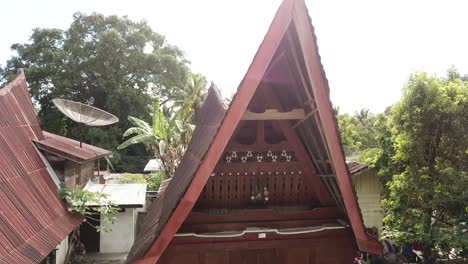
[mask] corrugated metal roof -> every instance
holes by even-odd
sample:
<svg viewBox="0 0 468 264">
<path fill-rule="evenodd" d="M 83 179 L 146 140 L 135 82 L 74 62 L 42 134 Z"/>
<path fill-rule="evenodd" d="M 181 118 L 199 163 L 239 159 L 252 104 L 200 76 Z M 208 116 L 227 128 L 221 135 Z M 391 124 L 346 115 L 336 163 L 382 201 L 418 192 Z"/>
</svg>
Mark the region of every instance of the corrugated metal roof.
<svg viewBox="0 0 468 264">
<path fill-rule="evenodd" d="M 193 133 L 191 142 L 180 164 L 171 180 L 162 182 L 160 192 L 157 198 L 148 209 L 141 229 L 127 258 L 127 262 L 130 263 L 144 255 L 153 243 L 171 216 L 192 180 L 212 141 L 224 117 L 227 107 L 223 101 L 216 87 L 213 84 L 209 91 L 201 112 L 201 119 Z"/>
<path fill-rule="evenodd" d="M 368 169 L 368 165 L 365 163 L 358 162 L 354 161 L 346 161 L 347 166 L 349 171 L 352 176 L 354 176 L 359 173 L 363 171 L 364 170 Z"/>
<path fill-rule="evenodd" d="M 45 164 L 39 156 L 31 140 L 43 140 L 44 136 L 36 118 L 24 75 L 21 73 L 16 79 L 0 90 L 0 242 L 0 264 L 23 263 L 39 263 L 73 230 L 79 225 L 80 220 L 69 213 L 65 205 L 59 198 L 57 194 L 58 190 L 47 170 Z"/>
<path fill-rule="evenodd" d="M 93 160 L 99 157 L 107 156 L 112 154 L 112 152 L 98 147 L 83 143 L 81 148 L 80 146 L 80 142 L 75 140 L 57 135 L 49 132 L 43 131 L 44 139 L 34 140 L 38 148 L 45 151 L 58 156 L 80 163 Z"/>
<path fill-rule="evenodd" d="M 120 206 L 135 207 L 142 207 L 145 205 L 146 193 L 146 184 L 97 184 L 90 182 L 88 182 L 84 189 L 85 190 L 93 192 L 103 193 L 108 195 L 107 199 L 112 202 L 116 205 Z M 97 206 L 100 204 L 89 204 L 89 206 Z"/>
</svg>

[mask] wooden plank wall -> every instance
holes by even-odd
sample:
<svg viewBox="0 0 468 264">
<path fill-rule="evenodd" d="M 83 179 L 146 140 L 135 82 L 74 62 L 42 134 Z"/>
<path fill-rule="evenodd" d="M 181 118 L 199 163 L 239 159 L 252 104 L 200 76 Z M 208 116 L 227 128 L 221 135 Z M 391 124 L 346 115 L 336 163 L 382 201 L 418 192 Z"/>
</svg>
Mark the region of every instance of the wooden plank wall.
<svg viewBox="0 0 468 264">
<path fill-rule="evenodd" d="M 270 248 L 266 245 L 259 245 L 259 248 L 255 248 L 255 243 L 250 244 L 251 249 L 244 248 L 231 250 L 206 250 L 202 249 L 198 251 L 194 250 L 195 246 L 185 251 L 180 245 L 174 246 L 170 245 L 158 263 L 161 264 L 184 264 L 188 263 L 193 264 L 323 264 L 335 264 L 352 263 L 355 252 L 354 243 L 349 239 L 324 238 L 320 239 L 311 239 L 299 241 L 294 241 L 282 240 L 280 247 Z"/>
<path fill-rule="evenodd" d="M 252 193 L 263 192 L 266 186 L 269 196 L 269 200 L 264 204 L 279 206 L 305 206 L 312 205 L 316 200 L 315 196 L 304 180 L 304 177 L 313 177 L 310 175 L 306 175 L 302 172 L 290 170 L 288 171 L 281 171 L 249 173 L 245 172 L 237 173 L 225 173 L 222 175 L 218 174 L 210 178 L 204 188 L 200 197 L 197 202 L 197 208 L 245 208 L 254 204 L 251 200 Z"/>
<path fill-rule="evenodd" d="M 370 169 L 359 174 L 353 177 L 353 182 L 356 192 L 358 198 L 358 202 L 363 216 L 364 223 L 367 228 L 377 228 L 379 235 L 381 234 L 383 222 L 383 210 L 380 202 L 382 187 L 378 176 L 376 170 Z"/>
</svg>

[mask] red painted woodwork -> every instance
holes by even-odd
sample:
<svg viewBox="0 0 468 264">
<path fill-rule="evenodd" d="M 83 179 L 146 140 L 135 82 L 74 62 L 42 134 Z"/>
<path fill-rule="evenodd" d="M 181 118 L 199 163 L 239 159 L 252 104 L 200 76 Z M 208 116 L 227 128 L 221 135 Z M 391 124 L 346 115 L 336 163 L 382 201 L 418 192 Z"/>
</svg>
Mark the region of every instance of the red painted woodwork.
<svg viewBox="0 0 468 264">
<path fill-rule="evenodd" d="M 188 260 L 192 263 L 215 264 L 223 263 L 228 264 L 255 264 L 264 263 L 293 264 L 304 263 L 311 264 L 322 263 L 333 264 L 352 263 L 356 248 L 356 246 L 353 240 L 353 236 L 349 230 L 335 230 L 328 233 L 319 235 L 299 236 L 282 239 L 259 239 L 254 236 L 246 240 L 223 242 L 217 242 L 214 240 L 207 242 L 202 242 L 193 238 L 184 238 L 176 237 L 171 243 L 158 263 L 167 264 L 181 264 Z"/>
<path fill-rule="evenodd" d="M 228 231 L 242 231 L 249 227 L 259 227 L 283 229 L 286 228 L 305 227 L 316 226 L 331 223 L 336 224 L 337 219 L 346 218 L 339 209 L 335 207 L 322 207 L 304 211 L 280 212 L 271 209 L 249 210 L 243 210 L 236 213 L 220 215 L 215 215 L 206 213 L 192 212 L 181 227 L 178 232 L 183 233 L 191 232 L 200 233 Z"/>
<path fill-rule="evenodd" d="M 244 79 L 199 167 L 167 223 L 164 223 L 160 233 L 156 233 L 156 239 L 144 258 L 134 263 L 184 263 L 188 261 L 197 263 L 263 263 L 262 261 L 279 260 L 279 263 L 350 263 L 358 244 L 360 249 L 377 255 L 382 252 L 382 246 L 366 234 L 347 169 L 328 93 L 328 88 L 320 60 L 311 23 L 303 0 L 284 0 Z M 277 227 L 308 226 L 333 221 L 339 218 L 349 219 L 352 229 L 329 231 L 293 238 L 269 236 L 272 239 L 257 240 L 252 233 L 236 239 L 200 239 L 195 237 L 174 237 L 176 232 L 215 232 L 241 230 L 252 226 Z M 339 206 L 347 215 L 335 211 L 330 217 L 302 217 L 287 219 L 270 211 L 263 211 L 255 219 L 255 213 L 243 213 L 244 215 L 235 215 L 231 213 L 240 210 L 253 208 L 273 208 L 274 206 L 312 208 L 317 206 Z M 314 122 L 304 121 L 290 121 L 290 120 L 240 121 L 246 110 L 259 113 L 266 109 L 277 109 L 279 112 L 296 108 L 307 110 L 307 117 Z M 273 160 L 271 156 L 264 158 L 268 151 L 287 151 L 287 159 Z M 268 202 L 261 197 L 261 189 L 268 189 Z M 317 174 L 331 175 L 331 180 L 323 180 Z M 294 128 L 298 122 L 304 121 L 305 127 Z M 253 203 L 252 193 L 262 198 Z M 344 253 L 338 255 L 332 251 L 338 249 Z M 210 216 L 197 214 L 196 212 L 205 212 Z M 251 151 L 252 157 L 245 158 Z M 241 159 L 233 154 L 242 155 Z"/>
<path fill-rule="evenodd" d="M 266 164 L 267 169 L 263 171 L 259 168 L 245 168 L 218 171 L 214 176 L 210 177 L 197 202 L 196 210 L 205 210 L 213 208 L 229 209 L 255 207 L 278 206 L 318 206 L 316 199 L 311 187 L 307 186 L 305 178 L 314 176 L 301 171 L 301 167 L 297 163 L 284 165 L 280 168 L 272 168 Z M 263 190 L 266 187 L 269 193 L 269 201 L 252 202 L 251 197 L 252 193 L 256 193 Z M 236 168 L 242 166 L 232 166 Z"/>
<path fill-rule="evenodd" d="M 304 1 L 297 1 L 294 7 L 295 18 L 294 23 L 299 41 L 301 57 L 311 59 L 304 60 L 307 71 L 308 78 L 311 82 L 311 91 L 314 95 L 318 113 L 322 122 L 323 131 L 328 131 L 324 135 L 338 183 L 341 192 L 348 216 L 350 219 L 355 236 L 361 250 L 371 252 L 376 252 L 381 251 L 382 245 L 377 241 L 373 239 L 365 232 L 365 228 L 360 213 L 356 208 L 359 208 L 356 198 L 353 192 L 353 187 L 346 166 L 344 154 L 341 145 L 334 115 L 326 86 L 326 80 L 324 80 L 317 45 L 315 40 L 309 32 L 313 31 Z"/>
<path fill-rule="evenodd" d="M 171 240 L 174 235 L 190 212 L 194 205 L 220 157 L 247 107 L 254 93 L 274 56 L 275 51 L 278 47 L 288 27 L 292 20 L 293 0 L 283 2 L 272 23 L 270 28 L 244 78 L 232 103 L 235 107 L 231 107 L 226 114 L 225 118 L 206 155 L 209 159 L 204 159 L 185 195 L 155 242 L 146 254 L 144 259 L 134 262 L 137 263 L 156 263 Z"/>
<path fill-rule="evenodd" d="M 315 219 L 338 219 L 344 217 L 341 211 L 335 207 L 322 207 L 309 210 L 285 212 L 279 212 L 272 209 L 245 210 L 235 213 L 223 215 L 215 215 L 197 212 L 191 212 L 185 221 L 185 223 L 191 224 L 198 223 L 212 223 L 235 222 L 263 221 L 272 220 L 292 220 Z"/>
</svg>

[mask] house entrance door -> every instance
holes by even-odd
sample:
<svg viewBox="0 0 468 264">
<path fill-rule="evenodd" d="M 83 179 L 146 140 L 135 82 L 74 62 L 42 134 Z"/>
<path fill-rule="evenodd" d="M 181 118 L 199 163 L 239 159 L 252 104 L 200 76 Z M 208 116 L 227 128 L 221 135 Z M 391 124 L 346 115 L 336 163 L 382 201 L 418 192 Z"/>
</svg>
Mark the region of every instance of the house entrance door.
<svg viewBox="0 0 468 264">
<path fill-rule="evenodd" d="M 87 253 L 88 252 L 99 252 L 100 250 L 100 234 L 101 233 L 97 232 L 96 227 L 100 225 L 100 214 L 98 213 L 99 214 L 94 214 L 89 217 L 86 218 L 86 222 L 82 223 L 81 227 L 80 228 L 80 240 L 84 245 Z"/>
</svg>

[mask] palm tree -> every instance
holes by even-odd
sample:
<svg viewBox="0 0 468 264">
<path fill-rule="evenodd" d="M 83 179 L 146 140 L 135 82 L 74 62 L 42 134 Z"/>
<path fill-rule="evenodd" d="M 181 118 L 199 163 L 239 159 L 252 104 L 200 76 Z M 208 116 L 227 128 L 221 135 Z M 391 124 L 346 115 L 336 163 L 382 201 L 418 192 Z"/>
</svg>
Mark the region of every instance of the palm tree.
<svg viewBox="0 0 468 264">
<path fill-rule="evenodd" d="M 180 119 L 196 124 L 199 117 L 199 113 L 203 103 L 206 96 L 206 86 L 207 82 L 204 76 L 199 74 L 191 73 L 188 76 L 186 84 L 182 87 L 178 87 L 175 89 L 170 101 L 174 104 L 174 106 L 181 109 L 184 116 Z"/>
<path fill-rule="evenodd" d="M 131 136 L 133 136 L 118 146 L 119 150 L 126 148 L 131 145 L 141 143 L 145 144 L 148 149 L 154 152 L 155 156 L 161 161 L 166 179 L 167 178 L 172 176 L 179 161 L 185 151 L 186 145 L 181 144 L 181 136 L 185 131 L 181 132 L 180 125 L 176 125 L 181 121 L 176 119 L 177 114 L 171 117 L 170 112 L 163 110 L 158 100 L 156 100 L 153 105 L 153 111 L 152 115 L 153 119 L 152 125 L 150 125 L 145 121 L 129 115 L 128 119 L 134 126 L 125 131 L 123 135 L 124 138 Z"/>
<path fill-rule="evenodd" d="M 174 174 L 175 170 L 183 155 L 188 145 L 195 126 L 193 125 L 198 118 L 199 112 L 206 96 L 206 79 L 201 75 L 190 73 L 186 85 L 175 89 L 173 94 L 167 102 L 170 107 L 163 108 L 157 99 L 153 105 L 153 120 L 152 125 L 136 117 L 130 116 L 127 118 L 134 126 L 125 131 L 123 138 L 133 136 L 118 146 L 118 149 L 123 149 L 131 145 L 142 143 L 146 145 L 149 150 L 153 151 L 155 155 L 162 163 L 166 177 L 170 177 Z"/>
</svg>

